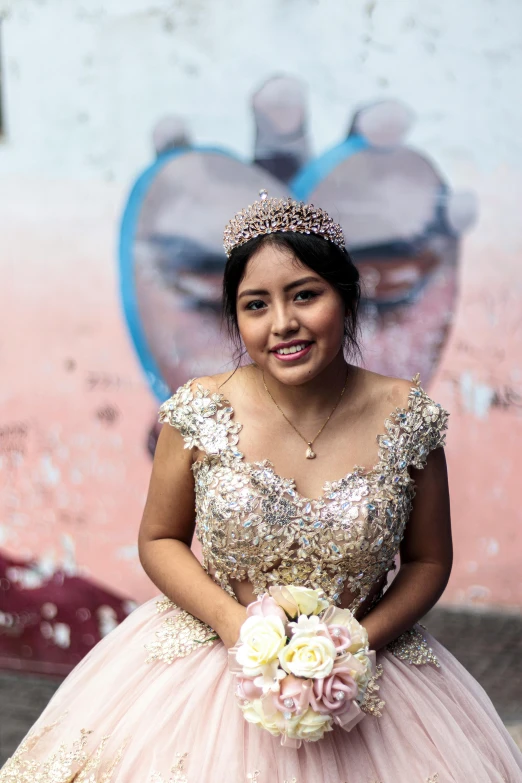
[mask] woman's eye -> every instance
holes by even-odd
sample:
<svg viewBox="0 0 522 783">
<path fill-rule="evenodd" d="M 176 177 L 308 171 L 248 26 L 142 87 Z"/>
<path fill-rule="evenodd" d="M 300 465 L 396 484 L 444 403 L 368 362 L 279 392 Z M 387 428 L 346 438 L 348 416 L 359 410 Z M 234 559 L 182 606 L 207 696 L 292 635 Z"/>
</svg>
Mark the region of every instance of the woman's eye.
<svg viewBox="0 0 522 783">
<path fill-rule="evenodd" d="M 318 296 L 317 292 L 309 290 L 299 292 L 296 296 L 296 300 L 299 301 L 308 301 Z"/>
<path fill-rule="evenodd" d="M 246 309 L 249 310 L 253 311 L 258 310 L 264 307 L 264 302 L 261 300 L 255 300 L 250 302 L 246 305 Z"/>
</svg>

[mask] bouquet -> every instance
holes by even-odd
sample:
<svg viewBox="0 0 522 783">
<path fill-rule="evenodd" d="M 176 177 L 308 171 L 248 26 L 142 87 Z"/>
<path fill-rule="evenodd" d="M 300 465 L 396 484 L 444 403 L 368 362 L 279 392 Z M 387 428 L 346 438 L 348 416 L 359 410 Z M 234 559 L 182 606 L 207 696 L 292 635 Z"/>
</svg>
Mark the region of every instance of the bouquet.
<svg viewBox="0 0 522 783">
<path fill-rule="evenodd" d="M 247 618 L 241 628 L 239 642 L 229 650 L 229 668 L 236 676 L 236 695 L 245 719 L 282 738 L 281 744 L 299 747 L 302 741 L 317 741 L 336 724 L 348 732 L 365 716 L 360 707 L 375 670 L 375 653 L 369 650 L 367 632 L 347 609 L 340 609 L 326 600 L 322 591 L 295 586 L 275 586 L 247 607 Z"/>
</svg>

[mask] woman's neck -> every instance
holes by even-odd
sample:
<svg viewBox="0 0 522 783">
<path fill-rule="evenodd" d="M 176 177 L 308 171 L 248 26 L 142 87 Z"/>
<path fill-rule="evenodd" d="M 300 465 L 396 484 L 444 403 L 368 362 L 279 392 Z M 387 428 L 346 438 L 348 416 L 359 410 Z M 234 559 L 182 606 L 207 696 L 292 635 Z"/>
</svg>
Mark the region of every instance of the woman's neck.
<svg viewBox="0 0 522 783">
<path fill-rule="evenodd" d="M 311 417 L 325 415 L 337 401 L 346 382 L 344 396 L 349 399 L 357 373 L 357 368 L 346 362 L 341 350 L 334 360 L 318 375 L 306 382 L 297 386 L 283 383 L 267 372 L 263 373 L 261 368 L 255 366 L 257 387 L 260 395 L 266 399 L 267 395 L 263 385 L 263 379 L 272 396 L 289 416 L 293 410 L 302 414 L 305 410 Z"/>
</svg>

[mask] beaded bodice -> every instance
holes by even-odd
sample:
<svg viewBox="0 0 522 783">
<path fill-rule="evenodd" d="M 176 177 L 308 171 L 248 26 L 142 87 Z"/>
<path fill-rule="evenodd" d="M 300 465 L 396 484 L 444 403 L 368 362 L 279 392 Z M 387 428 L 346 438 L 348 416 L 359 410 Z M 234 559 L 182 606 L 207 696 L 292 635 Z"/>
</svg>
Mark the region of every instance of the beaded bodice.
<svg viewBox="0 0 522 783">
<path fill-rule="evenodd" d="M 234 420 L 234 411 L 223 395 L 212 393 L 193 381 L 189 381 L 160 407 L 159 420 L 177 428 L 184 437 L 186 448 L 196 447 L 205 455 L 193 464 L 196 502 L 196 534 L 201 544 L 204 567 L 223 588 L 233 596 L 230 580 L 249 580 L 256 594 L 264 592 L 271 584 L 294 584 L 322 588 L 330 600 L 338 602 L 344 589 L 348 587 L 355 597 L 350 607 L 354 611 L 393 566 L 411 509 L 416 488 L 408 467 L 424 468 L 429 451 L 444 444 L 448 413 L 424 393 L 417 375 L 413 380 L 406 409 L 396 409 L 384 423 L 384 434 L 378 436 L 378 463 L 368 471 L 357 467 L 340 480 L 326 483 L 321 498 L 308 499 L 298 493 L 293 480 L 279 476 L 270 461 L 247 462 L 238 447 L 241 424 Z"/>
</svg>

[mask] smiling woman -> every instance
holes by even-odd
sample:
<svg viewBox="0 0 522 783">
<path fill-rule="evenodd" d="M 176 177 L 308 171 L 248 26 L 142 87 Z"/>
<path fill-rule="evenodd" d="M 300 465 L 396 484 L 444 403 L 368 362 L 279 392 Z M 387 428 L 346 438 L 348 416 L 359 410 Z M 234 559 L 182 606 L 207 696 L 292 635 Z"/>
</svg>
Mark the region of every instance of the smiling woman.
<svg viewBox="0 0 522 783">
<path fill-rule="evenodd" d="M 341 321 L 345 351 L 348 355 L 359 356 L 357 319 L 360 297 L 359 273 L 346 250 L 313 235 L 289 232 L 258 236 L 235 248 L 228 259 L 223 282 L 223 310 L 228 324 L 230 336 L 236 347 L 236 358 L 241 356 L 243 348 L 241 336 L 243 327 L 249 328 L 246 313 L 260 313 L 270 306 L 278 307 L 274 290 L 273 271 L 280 277 L 286 261 L 288 275 L 282 286 L 286 301 L 302 311 L 312 305 L 317 312 L 316 299 L 330 313 L 330 305 L 335 299 L 334 318 L 336 322 L 335 332 Z M 280 349 L 281 345 L 273 341 L 272 352 Z"/>
<path fill-rule="evenodd" d="M 224 233 L 228 259 L 224 282 L 224 301 L 232 334 L 252 361 L 228 374 L 188 380 L 160 407 L 161 430 L 139 537 L 140 562 L 164 596 L 139 608 L 86 657 L 60 688 L 32 732 L 0 774 L 0 783 L 67 783 L 98 779 L 107 783 L 189 781 L 336 783 L 343 781 L 497 783 L 521 781 L 522 760 L 485 693 L 449 652 L 417 624 L 443 592 L 451 570 L 452 550 L 448 481 L 443 447 L 449 414 L 423 391 L 417 375 L 412 382 L 378 375 L 347 361 L 357 350 L 358 273 L 345 249 L 341 230 L 325 213 L 309 205 L 266 199 L 234 217 Z M 276 616 L 277 644 L 246 631 L 275 625 L 270 594 L 315 595 L 316 622 L 286 622 Z M 235 642 L 246 637 L 258 659 L 242 656 Z M 342 694 L 354 694 L 355 677 L 365 694 L 357 704 Z M 190 551 L 194 532 L 201 543 L 202 563 Z M 289 666 L 297 646 L 308 666 Z M 280 738 L 306 738 L 304 745 L 280 744 Z M 400 553 L 400 571 L 388 581 Z"/>
</svg>

